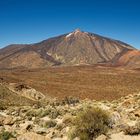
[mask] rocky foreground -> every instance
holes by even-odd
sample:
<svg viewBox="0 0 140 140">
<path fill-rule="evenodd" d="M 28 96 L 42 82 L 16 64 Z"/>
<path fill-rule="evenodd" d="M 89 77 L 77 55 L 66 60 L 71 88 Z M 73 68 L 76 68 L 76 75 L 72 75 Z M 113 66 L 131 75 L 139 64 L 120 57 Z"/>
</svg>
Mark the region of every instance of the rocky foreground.
<svg viewBox="0 0 140 140">
<path fill-rule="evenodd" d="M 103 134 L 101 133 L 92 139 L 101 140 L 140 140 L 140 93 L 138 94 L 130 95 L 122 98 L 118 100 L 115 100 L 111 102 L 105 101 L 85 100 L 79 101 L 78 99 L 70 98 L 66 98 L 62 101 L 55 100 L 47 101 L 44 103 L 37 102 L 34 106 L 6 106 L 0 105 L 0 140 L 9 140 L 7 139 L 14 140 L 70 140 L 70 132 L 73 128 L 73 119 L 76 118 L 78 113 L 86 108 L 101 108 L 103 111 L 108 113 L 109 117 L 109 126 L 107 133 Z M 76 137 L 73 139 L 77 140 L 80 138 Z"/>
</svg>

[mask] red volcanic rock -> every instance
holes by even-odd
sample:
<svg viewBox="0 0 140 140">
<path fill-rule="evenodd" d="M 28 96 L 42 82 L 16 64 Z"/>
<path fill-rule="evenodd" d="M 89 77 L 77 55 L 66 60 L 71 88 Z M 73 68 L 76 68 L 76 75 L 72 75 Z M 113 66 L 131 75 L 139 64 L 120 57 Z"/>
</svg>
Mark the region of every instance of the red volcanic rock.
<svg viewBox="0 0 140 140">
<path fill-rule="evenodd" d="M 124 66 L 131 68 L 131 67 L 134 68 L 140 68 L 140 51 L 138 50 L 130 50 L 126 52 L 117 58 L 116 58 L 115 62 L 114 60 L 115 65 L 119 65 Z"/>
</svg>

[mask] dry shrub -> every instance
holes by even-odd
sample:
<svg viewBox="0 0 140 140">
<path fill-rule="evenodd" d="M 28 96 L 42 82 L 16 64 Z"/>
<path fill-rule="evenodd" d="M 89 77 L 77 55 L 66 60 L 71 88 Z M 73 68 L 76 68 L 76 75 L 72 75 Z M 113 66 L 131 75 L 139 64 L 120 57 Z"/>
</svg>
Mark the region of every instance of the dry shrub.
<svg viewBox="0 0 140 140">
<path fill-rule="evenodd" d="M 93 138 L 99 136 L 100 134 L 104 134 L 108 131 L 110 120 L 109 116 L 107 112 L 99 108 L 86 108 L 85 110 L 78 113 L 76 118 L 75 118 L 73 122 L 74 126 L 74 127 L 70 128 L 72 129 L 70 130 L 68 135 L 71 140 L 75 138 L 75 137 L 79 137 L 80 139 L 81 140 L 93 140 Z"/>
</svg>

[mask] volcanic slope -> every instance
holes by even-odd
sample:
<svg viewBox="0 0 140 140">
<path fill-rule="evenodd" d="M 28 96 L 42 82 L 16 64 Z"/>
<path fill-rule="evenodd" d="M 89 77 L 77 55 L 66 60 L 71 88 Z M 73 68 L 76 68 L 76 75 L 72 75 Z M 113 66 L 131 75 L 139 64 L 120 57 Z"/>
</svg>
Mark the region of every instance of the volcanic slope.
<svg viewBox="0 0 140 140">
<path fill-rule="evenodd" d="M 0 68 L 15 68 L 19 67 L 32 68 L 44 68 L 50 66 L 66 66 L 83 65 L 104 64 L 108 64 L 112 63 L 115 64 L 119 63 L 119 62 L 115 60 L 119 60 L 123 55 L 132 50 L 136 51 L 136 49 L 129 45 L 120 41 L 115 40 L 100 36 L 100 35 L 95 34 L 87 32 L 81 31 L 78 29 L 70 33 L 66 34 L 56 37 L 45 40 L 38 43 L 33 44 L 17 45 L 10 45 L 0 50 Z"/>
</svg>

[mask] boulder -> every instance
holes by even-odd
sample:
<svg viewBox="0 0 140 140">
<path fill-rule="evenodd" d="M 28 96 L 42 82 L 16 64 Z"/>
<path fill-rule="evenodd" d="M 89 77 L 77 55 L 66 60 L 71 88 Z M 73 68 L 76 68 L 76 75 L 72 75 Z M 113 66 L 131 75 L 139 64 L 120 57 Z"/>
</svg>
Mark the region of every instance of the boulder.
<svg viewBox="0 0 140 140">
<path fill-rule="evenodd" d="M 13 125 L 15 121 L 14 120 L 12 116 L 8 116 L 4 119 L 3 124 L 6 125 Z"/>
<path fill-rule="evenodd" d="M 114 112 L 111 114 L 110 127 L 113 127 L 113 125 L 119 122 L 121 118 L 120 114 L 118 112 Z"/>
<path fill-rule="evenodd" d="M 48 132 L 48 129 L 47 128 L 39 127 L 35 127 L 34 129 L 34 133 L 35 132 L 38 134 L 44 134 Z"/>
<path fill-rule="evenodd" d="M 28 130 L 32 128 L 33 122 L 28 121 L 24 122 L 26 123 L 20 124 L 20 129 L 22 132 L 26 132 Z"/>
</svg>

